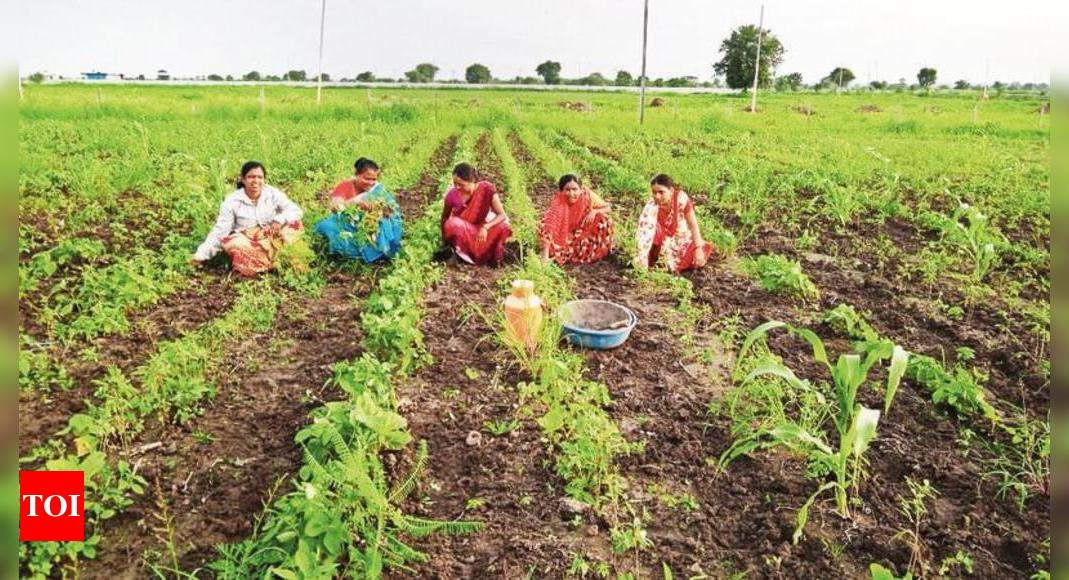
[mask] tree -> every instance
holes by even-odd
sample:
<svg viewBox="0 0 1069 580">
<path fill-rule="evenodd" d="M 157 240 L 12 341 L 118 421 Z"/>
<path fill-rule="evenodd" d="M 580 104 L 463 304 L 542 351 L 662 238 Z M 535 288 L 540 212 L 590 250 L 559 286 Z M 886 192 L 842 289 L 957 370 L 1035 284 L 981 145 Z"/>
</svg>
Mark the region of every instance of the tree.
<svg viewBox="0 0 1069 580">
<path fill-rule="evenodd" d="M 232 81 L 234 80 L 233 76 L 228 74 L 225 79 L 227 81 Z"/>
<path fill-rule="evenodd" d="M 552 85 L 560 84 L 560 77 L 561 63 L 547 60 L 536 67 L 536 73 L 543 78 L 545 84 Z"/>
<path fill-rule="evenodd" d="M 619 70 L 616 75 L 614 84 L 617 86 L 630 86 L 634 84 L 634 79 L 630 73 L 623 70 Z"/>
<path fill-rule="evenodd" d="M 801 73 L 796 72 L 783 76 L 777 77 L 775 81 L 775 90 L 778 92 L 790 92 L 797 91 L 803 86 L 803 78 Z"/>
<path fill-rule="evenodd" d="M 261 74 L 257 71 L 253 70 L 243 76 L 243 80 L 248 81 L 261 81 Z"/>
<path fill-rule="evenodd" d="M 330 82 L 331 78 L 329 74 L 325 72 L 321 74 L 323 83 L 324 82 Z"/>
<path fill-rule="evenodd" d="M 970 83 L 966 80 L 962 79 L 955 82 L 954 88 L 958 90 L 966 90 L 971 88 Z"/>
<path fill-rule="evenodd" d="M 207 76 L 207 80 L 212 81 L 220 81 L 224 80 L 222 76 L 217 74 L 210 74 Z"/>
<path fill-rule="evenodd" d="M 714 72 L 725 77 L 729 88 L 744 89 L 752 86 L 754 78 L 754 66 L 757 58 L 758 28 L 753 25 L 744 25 L 734 30 L 728 38 L 723 41 L 719 51 L 723 55 L 720 61 L 714 64 Z M 761 39 L 760 68 L 758 78 L 758 86 L 765 87 L 771 86 L 774 70 L 782 61 L 785 49 L 777 38 L 766 29 Z"/>
<path fill-rule="evenodd" d="M 854 74 L 850 69 L 843 67 L 837 67 L 821 80 L 821 85 L 839 87 L 846 87 L 856 78 Z"/>
<path fill-rule="evenodd" d="M 923 88 L 928 88 L 935 84 L 937 76 L 937 72 L 936 69 L 928 67 L 922 67 L 917 74 L 918 84 Z"/>
<path fill-rule="evenodd" d="M 889 84 L 885 81 L 881 81 L 877 80 L 875 81 L 871 81 L 869 84 L 870 87 L 875 90 L 883 90 L 887 88 Z"/>
<path fill-rule="evenodd" d="M 406 78 L 410 82 L 421 83 L 432 82 L 439 69 L 438 67 L 430 63 L 419 63 L 414 69 L 404 73 Z"/>
<path fill-rule="evenodd" d="M 587 76 L 577 79 L 577 84 L 588 86 L 601 86 L 608 85 L 609 81 L 602 74 L 595 72 Z"/>
<path fill-rule="evenodd" d="M 693 76 L 686 76 L 684 77 L 673 77 L 664 82 L 666 87 L 693 87 L 697 86 L 697 78 Z"/>
<path fill-rule="evenodd" d="M 374 74 L 370 71 L 366 71 L 359 73 L 356 77 L 356 81 L 361 82 L 373 82 L 376 80 Z"/>
<path fill-rule="evenodd" d="M 45 78 L 44 74 L 40 72 L 36 72 L 28 76 L 28 81 L 37 84 L 39 84 L 43 82 Z"/>
<path fill-rule="evenodd" d="M 481 64 L 475 63 L 469 66 L 468 66 L 465 72 L 465 77 L 468 83 L 475 84 L 483 84 L 489 82 L 492 78 L 489 68 Z"/>
<path fill-rule="evenodd" d="M 287 81 L 304 81 L 308 79 L 304 70 L 290 70 L 283 75 L 282 80 Z"/>
</svg>

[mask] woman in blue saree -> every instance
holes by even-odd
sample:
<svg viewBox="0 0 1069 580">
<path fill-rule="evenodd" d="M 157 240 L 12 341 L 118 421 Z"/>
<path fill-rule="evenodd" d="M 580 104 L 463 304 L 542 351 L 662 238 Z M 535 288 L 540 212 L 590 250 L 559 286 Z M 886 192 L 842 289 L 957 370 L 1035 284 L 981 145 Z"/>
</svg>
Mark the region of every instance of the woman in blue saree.
<svg viewBox="0 0 1069 580">
<path fill-rule="evenodd" d="M 385 258 L 392 258 L 400 249 L 403 227 L 401 210 L 394 197 L 384 185 L 378 182 L 379 167 L 373 160 L 361 158 L 354 164 L 355 176 L 339 184 L 333 191 L 330 202 L 332 214 L 315 224 L 315 231 L 327 239 L 329 252 L 350 259 L 359 258 L 369 263 Z"/>
</svg>

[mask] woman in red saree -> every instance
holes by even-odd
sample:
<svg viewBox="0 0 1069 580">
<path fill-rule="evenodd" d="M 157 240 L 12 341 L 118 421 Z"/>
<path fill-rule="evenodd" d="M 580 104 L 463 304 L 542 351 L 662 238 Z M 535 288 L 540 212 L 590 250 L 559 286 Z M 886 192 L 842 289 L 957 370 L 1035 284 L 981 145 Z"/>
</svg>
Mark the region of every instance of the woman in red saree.
<svg viewBox="0 0 1069 580">
<path fill-rule="evenodd" d="M 441 222 L 443 242 L 452 248 L 458 257 L 471 264 L 498 264 L 503 260 L 505 243 L 511 235 L 511 230 L 499 196 L 493 184 L 477 180 L 475 170 L 469 163 L 460 163 L 453 170 L 454 187 L 449 190 L 445 197 Z"/>
<path fill-rule="evenodd" d="M 602 259 L 611 251 L 614 243 L 613 224 L 608 214 L 609 206 L 602 198 L 582 185 L 578 177 L 571 173 L 561 177 L 558 183 L 558 193 L 551 201 L 543 218 L 539 236 L 542 247 L 542 258 L 554 260 L 557 264 L 589 264 Z"/>
<path fill-rule="evenodd" d="M 674 273 L 702 267 L 712 254 L 713 246 L 702 238 L 694 211 L 693 203 L 689 198 L 668 175 L 658 174 L 651 182 L 652 199 L 642 211 L 636 232 L 637 254 L 633 263 L 636 268 L 645 269 L 655 266 L 662 256 L 668 270 Z"/>
</svg>

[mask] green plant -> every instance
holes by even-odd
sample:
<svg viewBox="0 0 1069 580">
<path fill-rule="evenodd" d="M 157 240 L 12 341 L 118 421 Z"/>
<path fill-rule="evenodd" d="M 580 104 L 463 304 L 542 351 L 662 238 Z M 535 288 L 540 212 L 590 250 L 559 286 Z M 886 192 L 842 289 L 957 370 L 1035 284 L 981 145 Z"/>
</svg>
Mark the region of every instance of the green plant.
<svg viewBox="0 0 1069 580">
<path fill-rule="evenodd" d="M 922 575 L 926 573 L 930 567 L 924 553 L 924 546 L 920 534 L 920 528 L 927 513 L 927 501 L 935 498 L 938 494 L 926 478 L 920 484 L 907 476 L 906 481 L 910 495 L 899 499 L 899 511 L 913 527 L 902 531 L 894 535 L 894 539 L 904 539 L 910 549 L 910 559 L 906 569 L 911 570 L 918 566 L 918 573 Z M 946 573 L 941 570 L 940 574 Z"/>
<path fill-rule="evenodd" d="M 614 553 L 621 554 L 632 550 L 636 551 L 652 547 L 653 545 L 644 526 L 643 518 L 636 515 L 628 524 L 617 526 L 611 530 L 612 549 Z"/>
<path fill-rule="evenodd" d="M 737 357 L 741 364 L 756 341 L 763 341 L 768 332 L 777 328 L 785 328 L 793 335 L 806 341 L 812 349 L 814 360 L 824 365 L 833 378 L 831 419 L 839 439 L 837 449 L 830 444 L 822 431 L 813 432 L 790 417 L 777 417 L 771 427 L 763 427 L 737 440 L 721 455 L 720 464 L 723 468 L 736 458 L 758 449 L 783 447 L 806 456 L 810 463 L 810 474 L 821 480 L 828 473 L 834 478 L 822 484 L 799 509 L 793 541 L 798 542 L 808 518 L 809 509 L 817 497 L 825 491 L 834 491 L 839 514 L 849 518 L 848 491 L 857 487 L 861 478 L 865 452 L 874 438 L 881 411 L 864 407 L 856 403 L 857 392 L 867 381 L 871 369 L 882 360 L 890 359 L 886 384 L 883 390 L 883 414 L 888 412 L 907 364 L 908 355 L 904 349 L 887 341 L 864 343 L 863 353 L 841 354 L 834 366 L 830 363 L 823 342 L 810 330 L 791 326 L 778 320 L 759 325 L 747 337 Z M 767 375 L 782 379 L 799 391 L 806 392 L 815 388 L 776 359 L 766 358 L 762 365 L 751 370 L 744 381 Z"/>
<path fill-rule="evenodd" d="M 784 293 L 803 298 L 819 298 L 819 291 L 810 279 L 804 273 L 800 264 L 779 254 L 766 254 L 753 258 L 747 258 L 742 261 L 741 266 L 743 272 L 759 280 L 763 289 L 773 293 Z"/>
<path fill-rule="evenodd" d="M 502 420 L 498 421 L 488 421 L 484 422 L 484 426 L 489 432 L 495 436 L 501 436 L 506 435 L 519 428 L 521 425 L 520 421 L 516 420 Z"/>
<path fill-rule="evenodd" d="M 940 565 L 938 572 L 941 575 L 948 575 L 952 570 L 957 569 L 962 571 L 966 574 L 973 574 L 973 560 L 970 555 L 963 550 L 959 549 L 954 555 L 944 558 Z"/>
<path fill-rule="evenodd" d="M 877 563 L 871 563 L 870 568 L 871 580 L 913 580 L 913 576 L 911 572 L 907 571 L 903 576 L 898 576 L 891 570 Z"/>
<path fill-rule="evenodd" d="M 879 341 L 879 333 L 849 304 L 840 304 L 834 308 L 825 312 L 821 320 L 836 332 L 857 340 L 868 341 Z"/>
<path fill-rule="evenodd" d="M 948 370 L 934 358 L 923 355 L 912 355 L 906 373 L 906 378 L 923 386 L 930 391 L 932 400 L 935 404 L 951 408 L 960 415 L 966 417 L 978 414 L 993 422 L 997 422 L 1001 419 L 995 408 L 987 401 L 977 373 L 957 364 L 952 370 Z"/>
<path fill-rule="evenodd" d="M 1035 494 L 1050 495 L 1050 459 L 1051 445 L 1049 420 L 1035 420 L 1022 416 L 1005 420 L 1001 425 L 1004 432 L 1009 437 L 1008 441 L 998 439 L 984 443 L 992 458 L 983 460 L 985 478 L 994 478 L 998 480 L 998 497 L 1004 497 L 1014 493 L 1018 509 L 1023 512 L 1028 499 Z"/>
</svg>

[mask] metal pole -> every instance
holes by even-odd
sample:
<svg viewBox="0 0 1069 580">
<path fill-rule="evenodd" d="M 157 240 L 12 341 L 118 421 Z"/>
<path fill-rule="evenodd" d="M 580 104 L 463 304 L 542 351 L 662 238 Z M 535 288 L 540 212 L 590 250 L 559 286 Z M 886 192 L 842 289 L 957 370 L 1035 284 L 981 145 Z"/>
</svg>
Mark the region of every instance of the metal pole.
<svg viewBox="0 0 1069 580">
<path fill-rule="evenodd" d="M 317 83 L 317 105 L 321 104 L 322 86 L 322 66 L 323 56 L 324 38 L 325 16 L 326 0 L 322 0 L 320 37 L 318 66 Z"/>
<path fill-rule="evenodd" d="M 644 99 L 646 80 L 646 62 L 647 42 L 648 20 L 648 4 L 649 0 L 644 0 L 644 13 L 643 36 L 642 63 L 640 81 L 639 116 L 640 125 L 644 122 Z"/>
<path fill-rule="evenodd" d="M 752 90 L 750 111 L 753 113 L 757 112 L 756 103 L 758 87 L 760 64 L 761 47 L 763 34 L 763 16 L 764 8 L 762 3 L 760 13 L 758 31 L 758 39 L 755 64 L 755 71 Z"/>
</svg>

